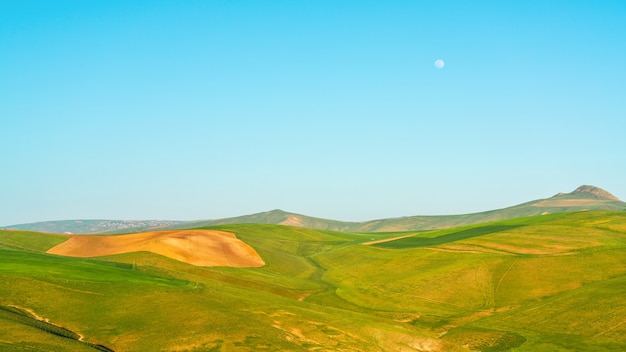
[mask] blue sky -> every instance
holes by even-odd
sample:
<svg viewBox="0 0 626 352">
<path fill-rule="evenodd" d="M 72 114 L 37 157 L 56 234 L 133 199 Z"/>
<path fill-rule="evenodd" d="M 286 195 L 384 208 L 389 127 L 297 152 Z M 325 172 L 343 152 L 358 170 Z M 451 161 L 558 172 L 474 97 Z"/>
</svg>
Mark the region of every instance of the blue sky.
<svg viewBox="0 0 626 352">
<path fill-rule="evenodd" d="M 37 221 L 86 218 L 203 220 L 277 209 L 342 220 L 364 220 L 396 216 L 468 213 L 499 208 L 572 190 L 582 184 L 594 184 L 626 200 L 626 1 L 49 1 L 7 0 L 0 2 L 0 166 L 0 225 Z M 446 64 L 442 70 L 433 65 L 440 57 Z"/>
</svg>

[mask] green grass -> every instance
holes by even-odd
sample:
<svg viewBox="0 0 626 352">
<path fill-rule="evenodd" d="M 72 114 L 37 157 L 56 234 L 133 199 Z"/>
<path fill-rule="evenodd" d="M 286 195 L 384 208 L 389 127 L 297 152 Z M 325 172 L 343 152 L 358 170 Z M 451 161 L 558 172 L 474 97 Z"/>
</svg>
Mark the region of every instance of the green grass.
<svg viewBox="0 0 626 352">
<path fill-rule="evenodd" d="M 626 294 L 626 277 L 620 276 L 614 278 L 590 283 L 568 291 L 517 308 L 507 312 L 478 321 L 473 325 L 488 328 L 496 327 L 503 329 L 521 331 L 532 337 L 529 344 L 523 350 L 532 351 L 543 345 L 550 344 L 554 350 L 618 350 L 623 349 L 623 337 L 626 332 L 625 320 L 626 314 L 626 306 L 623 301 Z"/>
<path fill-rule="evenodd" d="M 67 238 L 59 235 L 46 234 L 28 231 L 12 230 L 0 230 L 0 248 L 10 248 L 28 251 L 44 252 L 50 248 L 67 240 Z"/>
<path fill-rule="evenodd" d="M 0 251 L 0 290 L 1 304 L 26 307 L 62 326 L 85 335 L 88 341 L 108 346 L 115 350 L 151 351 L 158 350 L 208 350 L 220 348 L 224 350 L 305 350 L 329 345 L 338 350 L 374 349 L 385 340 L 430 337 L 402 324 L 329 306 L 318 306 L 297 300 L 303 295 L 325 290 L 327 285 L 321 281 L 307 279 L 320 269 L 299 253 L 313 253 L 318 245 L 346 243 L 362 236 L 349 234 L 337 237 L 325 232 L 294 230 L 274 225 L 260 230 L 254 226 L 240 228 L 241 237 L 255 237 L 260 245 L 264 244 L 266 253 L 277 252 L 270 264 L 260 269 L 208 268 L 194 267 L 149 253 L 129 254 L 98 259 L 75 259 L 36 253 L 5 250 Z M 306 239 L 300 244 L 298 238 Z"/>
<path fill-rule="evenodd" d="M 18 275 L 35 278 L 41 280 L 56 281 L 60 280 L 80 282 L 88 282 L 102 284 L 121 282 L 128 284 L 166 285 L 179 287 L 188 285 L 187 281 L 142 273 L 133 270 L 133 266 L 129 264 L 57 256 L 11 250 L 0 249 L 0 275 L 5 274 Z"/>
<path fill-rule="evenodd" d="M 488 225 L 486 226 L 480 226 L 458 231 L 435 237 L 423 237 L 413 236 L 387 242 L 384 242 L 374 245 L 378 247 L 391 248 L 407 248 L 430 247 L 480 236 L 513 229 L 523 225 Z"/>
<path fill-rule="evenodd" d="M 388 351 L 418 349 L 449 351 L 479 350 L 484 351 L 552 351 L 623 350 L 626 343 L 626 212 L 584 212 L 529 217 L 443 230 L 414 233 L 412 237 L 368 246 L 364 242 L 413 234 L 403 233 L 355 234 L 260 224 L 226 225 L 211 228 L 232 232 L 259 252 L 267 264 L 260 268 L 196 267 L 145 251 L 92 259 L 67 258 L 45 254 L 45 250 L 59 242 L 59 237 L 34 233 L 0 232 L 0 305 L 28 308 L 54 323 L 85 336 L 86 341 L 119 350 L 148 351 L 345 350 Z M 0 313 L 0 350 L 79 350 L 83 347 L 57 338 Z"/>
</svg>

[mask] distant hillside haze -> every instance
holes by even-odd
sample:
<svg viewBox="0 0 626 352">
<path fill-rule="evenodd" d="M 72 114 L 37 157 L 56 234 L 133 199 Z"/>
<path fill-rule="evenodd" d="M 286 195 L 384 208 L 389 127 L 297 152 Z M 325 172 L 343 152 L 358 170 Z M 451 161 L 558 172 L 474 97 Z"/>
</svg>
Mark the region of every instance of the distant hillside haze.
<svg viewBox="0 0 626 352">
<path fill-rule="evenodd" d="M 5 228 L 49 233 L 68 234 L 80 234 L 103 233 L 110 231 L 133 231 L 136 229 L 161 229 L 166 227 L 184 223 L 183 221 L 155 220 L 93 220 L 71 220 L 49 221 L 30 223 L 9 226 Z"/>
<path fill-rule="evenodd" d="M 191 221 L 131 220 L 75 220 L 42 222 L 9 226 L 7 228 L 53 233 L 91 234 L 96 233 L 106 234 L 125 233 L 171 229 L 184 229 L 231 224 L 261 223 L 346 232 L 395 232 L 439 229 L 528 216 L 591 210 L 626 210 L 626 204 L 604 189 L 589 185 L 583 185 L 569 193 L 559 193 L 549 198 L 535 200 L 506 208 L 470 214 L 427 216 L 413 216 L 372 220 L 363 222 L 347 222 L 320 218 L 288 212 L 278 209 L 254 214 L 222 219 Z"/>
</svg>

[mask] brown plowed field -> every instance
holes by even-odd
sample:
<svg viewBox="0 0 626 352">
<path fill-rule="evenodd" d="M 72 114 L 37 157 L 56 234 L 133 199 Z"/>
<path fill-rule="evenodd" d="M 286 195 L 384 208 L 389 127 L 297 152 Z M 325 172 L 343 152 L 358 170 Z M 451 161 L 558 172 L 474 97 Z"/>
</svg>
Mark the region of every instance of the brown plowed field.
<svg viewBox="0 0 626 352">
<path fill-rule="evenodd" d="M 228 232 L 211 230 L 174 230 L 172 231 L 161 231 L 122 235 L 101 236 L 97 235 L 73 235 L 66 241 L 50 249 L 47 253 L 77 257 L 95 257 L 142 251 L 148 251 L 197 266 L 259 267 L 266 264 L 253 248 L 237 238 L 234 234 Z"/>
</svg>

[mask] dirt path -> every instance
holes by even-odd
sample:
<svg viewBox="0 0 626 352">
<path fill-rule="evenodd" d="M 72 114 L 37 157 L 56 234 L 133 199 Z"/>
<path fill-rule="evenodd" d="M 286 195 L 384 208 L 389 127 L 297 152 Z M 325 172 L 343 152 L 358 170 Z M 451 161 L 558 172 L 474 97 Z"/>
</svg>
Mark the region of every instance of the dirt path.
<svg viewBox="0 0 626 352">
<path fill-rule="evenodd" d="M 497 292 L 503 280 L 512 269 L 519 259 L 517 258 L 515 258 L 507 269 L 500 278 L 495 288 L 494 287 L 493 301 L 493 305 L 495 309 L 496 305 Z"/>
<path fill-rule="evenodd" d="M 416 235 L 415 233 L 411 233 L 411 234 L 395 237 L 378 240 L 361 243 L 364 245 L 372 245 L 387 242 L 393 241 L 405 238 L 414 236 Z"/>
</svg>

